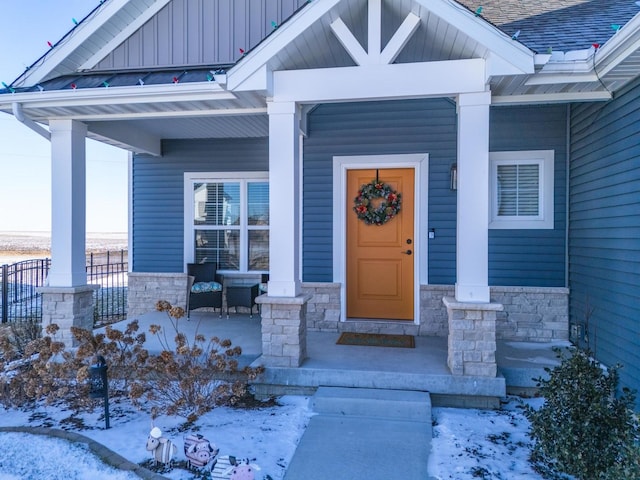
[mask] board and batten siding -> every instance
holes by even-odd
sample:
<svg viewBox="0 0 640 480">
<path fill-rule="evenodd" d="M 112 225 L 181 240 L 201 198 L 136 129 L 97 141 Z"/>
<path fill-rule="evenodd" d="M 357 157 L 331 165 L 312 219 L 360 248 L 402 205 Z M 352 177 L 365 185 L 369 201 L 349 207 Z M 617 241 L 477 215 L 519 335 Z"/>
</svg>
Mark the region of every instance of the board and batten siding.
<svg viewBox="0 0 640 480">
<path fill-rule="evenodd" d="M 592 350 L 598 359 L 607 365 L 621 364 L 620 376 L 623 384 L 640 391 L 640 81 L 617 93 L 615 99 L 606 103 L 581 104 L 572 107 L 571 122 L 571 140 L 569 255 L 570 323 L 583 327 L 579 344 Z"/>
<path fill-rule="evenodd" d="M 554 229 L 514 229 L 489 231 L 489 284 L 497 286 L 566 287 L 566 196 L 567 106 L 543 106 L 495 107 L 491 109 L 490 151 L 547 150 L 554 150 Z"/>
<path fill-rule="evenodd" d="M 456 282 L 456 192 L 450 189 L 450 169 L 457 159 L 457 121 L 455 104 L 447 98 L 346 104 L 321 105 L 309 117 L 309 133 L 304 149 L 303 280 L 309 282 L 332 282 L 332 208 L 336 193 L 332 191 L 332 162 L 334 156 L 429 153 L 428 228 L 435 230 L 435 239 L 428 240 L 428 283 L 451 285 Z M 566 266 L 565 246 L 566 224 L 566 107 L 493 107 L 491 113 L 490 146 L 491 150 L 555 150 L 555 228 L 551 230 L 511 230 L 489 231 L 489 285 L 564 287 Z"/>
<path fill-rule="evenodd" d="M 273 22 L 280 24 L 308 2 L 306 0 L 173 0 L 136 32 L 96 65 L 93 70 L 106 70 L 136 68 L 148 68 L 174 66 L 221 65 L 234 64 L 242 55 L 240 50 L 249 51 L 274 30 Z"/>
<path fill-rule="evenodd" d="M 268 142 L 266 138 L 251 138 L 249 139 L 201 140 L 165 140 L 162 144 L 163 157 L 155 157 L 147 155 L 135 155 L 133 159 L 132 192 L 133 272 L 183 272 L 185 268 L 183 255 L 184 251 L 184 172 L 251 172 L 268 170 Z"/>
</svg>

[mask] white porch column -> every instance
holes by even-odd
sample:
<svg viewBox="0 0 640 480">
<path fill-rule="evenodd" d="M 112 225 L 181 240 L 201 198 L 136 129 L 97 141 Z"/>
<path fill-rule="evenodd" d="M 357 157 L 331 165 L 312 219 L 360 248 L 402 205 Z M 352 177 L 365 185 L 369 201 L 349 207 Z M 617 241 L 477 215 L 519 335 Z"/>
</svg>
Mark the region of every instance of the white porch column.
<svg viewBox="0 0 640 480">
<path fill-rule="evenodd" d="M 491 99 L 491 92 L 460 94 L 457 99 L 458 121 L 458 151 L 457 166 L 458 174 L 457 197 L 457 276 L 455 291 L 455 301 L 481 303 L 490 301 L 488 281 L 488 226 L 489 204 L 489 115 Z"/>
<path fill-rule="evenodd" d="M 300 155 L 300 110 L 295 102 L 268 102 L 269 128 L 270 240 L 270 256 L 268 297 L 295 297 L 300 294 L 301 286 L 299 271 L 300 243 L 299 239 L 300 221 L 299 191 L 300 171 L 299 159 Z"/>
<path fill-rule="evenodd" d="M 87 129 L 85 124 L 71 120 L 52 120 L 50 124 L 52 165 L 52 220 L 51 247 L 52 263 L 48 278 L 49 287 L 75 287 L 87 284 L 85 264 L 86 210 L 86 167 L 85 148 Z"/>
</svg>

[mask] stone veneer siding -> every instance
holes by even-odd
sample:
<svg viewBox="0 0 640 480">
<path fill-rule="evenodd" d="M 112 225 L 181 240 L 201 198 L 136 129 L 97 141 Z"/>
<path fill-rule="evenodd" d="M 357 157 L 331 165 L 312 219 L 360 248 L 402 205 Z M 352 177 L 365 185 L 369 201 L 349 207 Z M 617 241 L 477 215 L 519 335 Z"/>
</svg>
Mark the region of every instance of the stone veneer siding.
<svg viewBox="0 0 640 480">
<path fill-rule="evenodd" d="M 330 332 L 337 332 L 339 328 L 341 310 L 340 293 L 341 284 L 337 283 L 302 283 L 302 292 L 311 297 L 307 304 L 307 328 L 309 331 Z"/>
<path fill-rule="evenodd" d="M 569 339 L 568 301 L 569 293 L 568 288 L 542 287 L 490 287 L 491 302 L 502 304 L 505 310 L 497 312 L 496 325 L 496 340 L 504 340 L 534 342 L 546 342 Z M 312 296 L 307 307 L 307 327 L 309 331 L 337 332 L 345 330 L 345 323 L 340 321 L 340 283 L 303 283 L 303 292 Z M 449 332 L 447 311 L 442 302 L 443 297 L 453 297 L 455 293 L 454 285 L 422 285 L 420 289 L 420 325 L 413 329 L 406 327 L 404 332 L 389 331 L 389 333 L 403 333 L 430 336 L 446 337 Z M 355 328 L 373 333 L 382 332 L 379 322 L 353 322 Z M 398 322 L 399 325 L 407 322 Z"/>
<path fill-rule="evenodd" d="M 548 342 L 569 339 L 569 288 L 515 287 L 491 287 L 491 301 L 504 305 L 504 311 L 497 313 L 497 339 L 504 340 L 535 342 Z"/>
<path fill-rule="evenodd" d="M 143 273 L 131 272 L 128 276 L 128 308 L 127 317 L 131 319 L 155 310 L 156 303 L 160 300 L 165 300 L 169 302 L 174 306 L 178 306 L 186 308 L 188 281 L 188 275 L 185 273 Z"/>
</svg>

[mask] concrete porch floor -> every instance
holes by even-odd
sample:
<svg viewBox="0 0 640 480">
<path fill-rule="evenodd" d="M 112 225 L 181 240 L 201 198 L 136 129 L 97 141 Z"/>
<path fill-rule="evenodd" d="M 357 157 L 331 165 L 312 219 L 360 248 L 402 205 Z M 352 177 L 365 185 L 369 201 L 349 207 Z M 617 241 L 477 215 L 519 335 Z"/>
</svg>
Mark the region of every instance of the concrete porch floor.
<svg viewBox="0 0 640 480">
<path fill-rule="evenodd" d="M 447 339 L 443 337 L 415 337 L 415 348 L 401 348 L 337 345 L 338 332 L 307 332 L 307 358 L 300 368 L 269 367 L 255 386 L 257 395 L 310 394 L 319 386 L 333 386 L 425 391 L 430 393 L 434 405 L 495 408 L 508 391 L 527 391 L 535 386 L 534 378 L 546 375 L 543 368 L 558 365 L 558 359 L 552 347 L 569 346 L 568 342 L 548 343 L 498 342 L 496 355 L 498 366 L 497 378 L 466 376 L 453 376 L 446 365 L 447 353 Z M 191 319 L 183 318 L 178 321 L 179 329 L 191 339 L 197 330 L 208 338 L 216 336 L 222 339 L 229 338 L 233 344 L 242 347 L 243 353 L 239 360 L 241 366 L 250 364 L 257 365 L 261 364 L 261 320 L 259 315 L 233 314 L 220 318 L 218 313 L 196 311 L 191 313 Z M 147 348 L 153 352 L 162 350 L 160 340 L 149 332 L 149 325 L 160 324 L 166 331 L 166 341 L 172 343 L 175 334 L 166 314 L 162 312 L 152 312 L 139 317 L 140 331 L 147 333 Z M 128 320 L 114 326 L 122 329 Z"/>
</svg>

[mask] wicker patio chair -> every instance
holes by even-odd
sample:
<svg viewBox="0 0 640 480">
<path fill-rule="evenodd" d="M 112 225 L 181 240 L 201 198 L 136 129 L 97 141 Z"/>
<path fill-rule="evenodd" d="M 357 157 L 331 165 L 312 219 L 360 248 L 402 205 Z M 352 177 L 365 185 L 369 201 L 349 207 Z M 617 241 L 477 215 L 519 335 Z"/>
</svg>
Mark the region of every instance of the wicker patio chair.
<svg viewBox="0 0 640 480">
<path fill-rule="evenodd" d="M 187 309 L 189 317 L 191 311 L 200 308 L 206 307 L 219 309 L 222 317 L 223 276 L 217 273 L 217 265 L 213 263 L 200 263 L 202 264 L 189 263 L 187 266 L 187 273 L 189 277 L 189 284 Z"/>
</svg>

